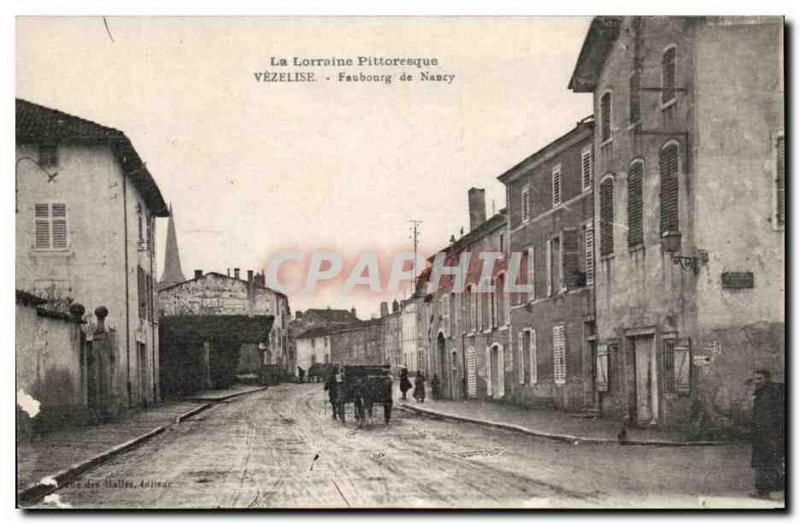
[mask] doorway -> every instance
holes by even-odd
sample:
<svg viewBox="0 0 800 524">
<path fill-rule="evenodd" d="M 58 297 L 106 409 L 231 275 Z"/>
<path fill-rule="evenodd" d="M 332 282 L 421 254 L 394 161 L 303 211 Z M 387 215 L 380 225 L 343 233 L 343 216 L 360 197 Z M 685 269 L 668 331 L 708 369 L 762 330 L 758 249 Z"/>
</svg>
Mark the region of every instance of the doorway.
<svg viewBox="0 0 800 524">
<path fill-rule="evenodd" d="M 636 414 L 637 424 L 656 424 L 658 417 L 658 404 L 657 373 L 654 340 L 654 336 L 642 336 L 633 338 L 634 356 L 635 382 Z"/>
<path fill-rule="evenodd" d="M 437 352 L 439 360 L 439 380 L 444 382 L 439 393 L 443 393 L 449 389 L 448 379 L 446 371 L 447 369 L 447 360 L 446 343 L 444 335 L 440 332 L 437 338 Z"/>
</svg>

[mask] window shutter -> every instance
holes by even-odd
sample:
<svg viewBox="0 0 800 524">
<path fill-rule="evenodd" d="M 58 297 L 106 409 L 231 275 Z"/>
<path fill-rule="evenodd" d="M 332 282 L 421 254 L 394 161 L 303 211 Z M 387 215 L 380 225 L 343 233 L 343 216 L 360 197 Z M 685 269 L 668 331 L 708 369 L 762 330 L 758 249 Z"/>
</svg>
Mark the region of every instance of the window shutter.
<svg viewBox="0 0 800 524">
<path fill-rule="evenodd" d="M 593 222 L 590 221 L 585 224 L 584 231 L 584 253 L 586 277 L 586 285 L 591 287 L 594 283 L 594 235 Z"/>
<path fill-rule="evenodd" d="M 519 384 L 524 384 L 526 372 L 524 362 L 525 364 L 525 359 L 524 355 L 527 350 L 524 343 L 525 331 L 518 332 L 517 343 L 517 360 L 516 365 Z"/>
<path fill-rule="evenodd" d="M 46 249 L 50 248 L 50 234 L 49 211 L 49 204 L 35 204 L 35 230 L 34 247 L 40 249 Z"/>
<path fill-rule="evenodd" d="M 596 390 L 602 392 L 608 391 L 609 384 L 608 373 L 608 347 L 604 345 L 597 347 L 596 362 L 596 373 L 595 382 Z"/>
<path fill-rule="evenodd" d="M 601 241 L 600 252 L 601 256 L 612 255 L 614 251 L 613 230 L 614 213 L 613 206 L 613 179 L 608 179 L 601 183 L 600 190 L 600 227 Z"/>
<path fill-rule="evenodd" d="M 628 247 L 638 246 L 643 243 L 643 163 L 637 162 L 630 166 L 628 177 Z"/>
<path fill-rule="evenodd" d="M 781 226 L 785 226 L 785 151 L 784 136 L 777 137 L 776 152 L 777 156 L 776 177 L 776 217 L 777 225 Z"/>
<path fill-rule="evenodd" d="M 536 331 L 531 329 L 529 332 L 530 337 L 529 342 L 530 375 L 529 382 L 531 384 L 535 384 L 538 380 L 537 353 Z"/>
<path fill-rule="evenodd" d="M 691 384 L 690 377 L 691 371 L 690 346 L 675 346 L 673 350 L 673 354 L 675 378 L 675 389 L 679 394 L 690 394 Z"/>
<path fill-rule="evenodd" d="M 552 206 L 555 207 L 561 204 L 561 171 L 560 166 L 558 166 L 552 170 Z"/>
<path fill-rule="evenodd" d="M 605 93 L 601 98 L 600 110 L 601 114 L 601 141 L 605 141 L 611 138 L 611 93 Z"/>
<path fill-rule="evenodd" d="M 661 150 L 659 159 L 660 169 L 661 188 L 660 197 L 660 232 L 662 233 L 679 231 L 678 209 L 679 205 L 678 198 L 678 173 L 679 151 L 677 144 L 669 144 Z"/>
<path fill-rule="evenodd" d="M 565 325 L 558 325 L 553 327 L 553 353 L 554 375 L 554 380 L 556 384 L 564 384 L 566 380 L 566 375 L 565 348 L 566 344 L 565 337 Z"/>
<path fill-rule="evenodd" d="M 587 149 L 582 152 L 581 166 L 582 180 L 582 189 L 585 190 L 590 189 L 592 185 L 592 158 L 591 149 Z"/>
<path fill-rule="evenodd" d="M 52 214 L 52 247 L 56 249 L 63 249 L 67 247 L 67 233 L 66 210 L 66 205 L 62 203 L 63 204 L 52 204 L 51 208 Z"/>
<path fill-rule="evenodd" d="M 548 239 L 546 243 L 546 274 L 547 278 L 546 287 L 546 292 L 547 296 L 551 296 L 553 292 L 552 281 L 553 280 L 552 276 L 553 272 L 552 263 L 552 239 Z"/>
<path fill-rule="evenodd" d="M 489 397 L 493 397 L 492 378 L 491 348 L 487 346 L 486 351 L 486 364 L 485 368 L 486 372 L 487 394 Z"/>
<path fill-rule="evenodd" d="M 563 237 L 562 254 L 563 278 L 563 285 L 569 289 L 581 287 L 585 284 L 584 278 L 580 271 L 579 262 L 580 264 L 580 252 L 577 228 L 569 228 L 563 230 L 562 237 Z"/>
<path fill-rule="evenodd" d="M 530 215 L 530 211 L 529 190 L 528 186 L 525 186 L 522 191 L 521 198 L 521 212 L 522 222 L 528 222 Z"/>
<path fill-rule="evenodd" d="M 477 377 L 476 368 L 477 370 L 476 353 L 474 347 L 470 347 L 467 351 L 466 361 L 467 373 L 467 393 L 470 398 L 473 398 L 477 396 Z"/>
<path fill-rule="evenodd" d="M 640 105 L 640 74 L 638 68 L 629 78 L 629 124 L 635 124 L 640 122 L 640 116 L 641 112 Z"/>
<path fill-rule="evenodd" d="M 661 102 L 664 104 L 674 99 L 676 91 L 676 48 L 673 47 L 666 50 L 663 55 L 662 62 L 662 91 Z"/>
<path fill-rule="evenodd" d="M 531 291 L 528 296 L 528 300 L 532 300 L 536 298 L 535 285 L 535 251 L 534 247 L 527 247 L 527 282 L 531 287 Z"/>
</svg>

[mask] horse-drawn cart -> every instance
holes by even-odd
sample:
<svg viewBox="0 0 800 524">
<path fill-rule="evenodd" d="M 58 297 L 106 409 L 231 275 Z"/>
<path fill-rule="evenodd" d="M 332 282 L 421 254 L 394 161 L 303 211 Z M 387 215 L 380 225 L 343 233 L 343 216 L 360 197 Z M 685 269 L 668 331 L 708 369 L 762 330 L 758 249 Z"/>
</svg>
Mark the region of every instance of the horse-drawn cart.
<svg viewBox="0 0 800 524">
<path fill-rule="evenodd" d="M 392 400 L 392 384 L 389 366 L 361 365 L 346 365 L 339 368 L 335 375 L 329 379 L 326 389 L 336 387 L 335 401 L 333 401 L 334 415 L 344 423 L 346 419 L 345 412 L 345 406 L 352 403 L 354 407 L 354 412 L 357 423 L 361 426 L 371 423 L 373 407 L 376 403 L 384 407 L 384 419 L 387 424 L 391 418 Z M 332 386 L 333 381 L 336 385 Z"/>
</svg>

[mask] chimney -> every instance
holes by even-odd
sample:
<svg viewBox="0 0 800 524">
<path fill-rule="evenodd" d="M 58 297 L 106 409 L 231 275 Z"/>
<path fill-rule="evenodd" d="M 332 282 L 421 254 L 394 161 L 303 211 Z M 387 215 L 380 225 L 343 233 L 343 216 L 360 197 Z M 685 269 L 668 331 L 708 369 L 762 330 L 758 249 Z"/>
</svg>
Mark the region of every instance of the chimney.
<svg viewBox="0 0 800 524">
<path fill-rule="evenodd" d="M 386 301 L 380 303 L 380 316 L 383 317 L 388 316 L 389 313 L 388 304 Z"/>
<path fill-rule="evenodd" d="M 240 268 L 234 268 L 234 278 L 238 280 L 240 277 Z"/>
<path fill-rule="evenodd" d="M 295 318 L 297 319 L 301 319 L 303 314 L 302 311 L 298 310 L 295 313 Z"/>
<path fill-rule="evenodd" d="M 468 201 L 470 225 L 470 231 L 474 230 L 482 223 L 486 220 L 485 189 L 471 188 L 468 191 Z"/>
<path fill-rule="evenodd" d="M 397 300 L 395 299 L 392 304 L 392 309 L 393 313 L 397 313 L 399 310 L 399 304 Z"/>
<path fill-rule="evenodd" d="M 351 309 L 351 314 L 355 317 L 357 317 L 356 313 L 356 309 L 357 308 L 353 307 Z"/>
<path fill-rule="evenodd" d="M 194 272 L 194 277 L 195 279 L 199 279 L 203 275 L 203 271 L 200 269 L 195 269 Z"/>
<path fill-rule="evenodd" d="M 253 277 L 254 273 L 253 270 L 248 270 L 247 273 L 247 279 L 248 283 L 252 284 L 253 282 Z"/>
<path fill-rule="evenodd" d="M 230 277 L 230 268 L 227 268 L 227 276 Z"/>
</svg>

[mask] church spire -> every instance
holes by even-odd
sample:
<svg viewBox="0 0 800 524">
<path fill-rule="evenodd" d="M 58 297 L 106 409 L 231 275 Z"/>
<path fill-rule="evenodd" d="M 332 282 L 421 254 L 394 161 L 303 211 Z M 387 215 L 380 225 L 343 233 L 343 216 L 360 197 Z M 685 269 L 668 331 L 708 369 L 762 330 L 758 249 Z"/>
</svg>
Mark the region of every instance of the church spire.
<svg viewBox="0 0 800 524">
<path fill-rule="evenodd" d="M 171 203 L 169 208 L 170 216 L 168 223 L 168 227 L 166 241 L 164 269 L 159 284 L 159 288 L 164 288 L 179 283 L 184 282 L 186 279 L 182 271 L 174 222 L 174 216 Z"/>
</svg>

